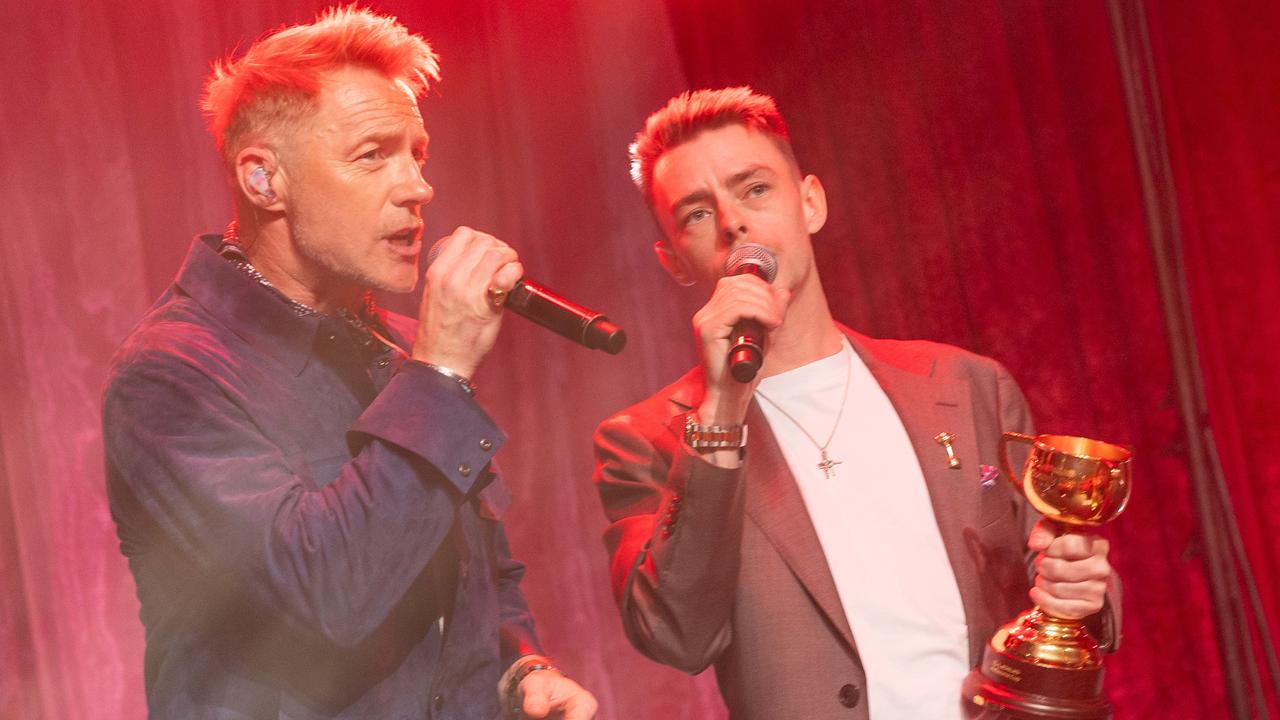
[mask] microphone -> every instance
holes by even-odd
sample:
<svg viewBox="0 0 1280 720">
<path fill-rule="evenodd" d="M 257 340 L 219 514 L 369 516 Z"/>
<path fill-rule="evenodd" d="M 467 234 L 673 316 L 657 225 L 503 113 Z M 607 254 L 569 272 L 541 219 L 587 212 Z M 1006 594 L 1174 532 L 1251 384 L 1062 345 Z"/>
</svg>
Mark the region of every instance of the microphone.
<svg viewBox="0 0 1280 720">
<path fill-rule="evenodd" d="M 735 324 L 730 337 L 731 345 L 727 358 L 732 376 L 741 383 L 747 383 L 754 379 L 763 361 L 764 343 L 764 330 L 756 320 L 744 319 Z M 777 275 L 777 262 L 771 251 L 756 243 L 745 243 L 735 248 L 726 260 L 725 271 L 726 276 L 752 274 L 771 284 Z"/>
<path fill-rule="evenodd" d="M 508 294 L 504 304 L 507 309 L 590 349 L 597 349 L 616 355 L 625 347 L 627 338 L 625 331 L 609 321 L 605 315 L 570 301 L 541 284 L 522 278 Z M 436 259 L 440 251 L 441 241 L 436 242 L 429 250 L 426 262 L 427 267 Z"/>
</svg>

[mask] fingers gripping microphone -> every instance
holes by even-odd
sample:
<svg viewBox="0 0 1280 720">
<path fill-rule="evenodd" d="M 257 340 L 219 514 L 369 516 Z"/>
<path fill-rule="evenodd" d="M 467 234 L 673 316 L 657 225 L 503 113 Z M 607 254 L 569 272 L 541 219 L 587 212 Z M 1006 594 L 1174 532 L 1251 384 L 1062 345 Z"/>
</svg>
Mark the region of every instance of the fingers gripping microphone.
<svg viewBox="0 0 1280 720">
<path fill-rule="evenodd" d="M 756 376 L 763 361 L 765 331 L 757 321 L 744 319 L 735 324 L 730 337 L 731 345 L 727 359 L 732 376 L 741 383 L 749 382 Z M 771 284 L 777 275 L 777 262 L 771 251 L 759 244 L 745 243 L 735 248 L 726 260 L 725 275 L 752 274 Z"/>
<path fill-rule="evenodd" d="M 626 346 L 626 332 L 610 321 L 601 313 L 569 301 L 541 284 L 522 278 L 508 294 L 504 304 L 507 309 L 588 348 L 602 350 L 610 354 L 618 354 Z M 426 263 L 429 267 L 439 254 L 442 241 L 438 241 L 429 250 Z"/>
</svg>

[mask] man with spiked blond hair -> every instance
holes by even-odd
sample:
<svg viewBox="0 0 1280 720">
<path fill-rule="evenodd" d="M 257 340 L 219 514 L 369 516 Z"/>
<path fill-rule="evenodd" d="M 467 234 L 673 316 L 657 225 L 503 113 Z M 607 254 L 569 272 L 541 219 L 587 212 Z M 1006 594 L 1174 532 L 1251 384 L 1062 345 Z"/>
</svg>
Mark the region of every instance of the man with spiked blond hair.
<svg viewBox="0 0 1280 720">
<path fill-rule="evenodd" d="M 959 719 L 965 711 L 960 686 L 996 627 L 1032 600 L 1054 616 L 1097 620 L 1099 637 L 1113 642 L 1112 613 L 1103 607 L 1111 575 L 1105 539 L 1083 534 L 1059 536 L 993 475 L 1002 430 L 1030 431 L 1030 412 L 1016 383 L 998 362 L 930 341 L 872 340 L 836 323 L 829 310 L 813 255 L 813 237 L 827 220 L 827 198 L 818 177 L 801 173 L 773 99 L 741 87 L 683 93 L 649 118 L 632 147 L 633 175 L 662 231 L 655 248 L 661 265 L 681 284 L 702 286 L 707 299 L 692 321 L 701 364 L 677 382 L 603 422 L 596 435 L 597 484 L 607 514 L 613 588 L 631 642 L 653 659 L 692 673 L 713 665 L 732 720 Z M 746 322 L 764 345 L 757 374 L 737 374 L 730 351 Z M 755 272 L 731 272 L 750 264 Z"/>
<path fill-rule="evenodd" d="M 523 274 L 516 252 L 492 236 L 462 226 L 446 238 L 427 273 L 418 323 L 376 307 L 370 290 L 409 292 L 417 284 L 423 209 L 434 192 L 421 173 L 429 143 L 417 102 L 438 75 L 437 58 L 426 42 L 390 18 L 349 7 L 325 12 L 314 23 L 282 29 L 254 43 L 242 57 L 218 64 L 207 83 L 204 107 L 235 196 L 235 219 L 224 234 L 197 238 L 175 281 L 126 340 L 114 360 L 103 407 L 110 507 L 137 586 L 147 638 L 145 680 L 152 718 L 555 718 L 590 720 L 596 700 L 539 654 L 532 620 L 519 586 L 524 567 L 511 558 L 501 520 L 508 498 L 490 464 L 505 437 L 476 402 L 471 378 L 499 333 L 502 297 Z"/>
</svg>

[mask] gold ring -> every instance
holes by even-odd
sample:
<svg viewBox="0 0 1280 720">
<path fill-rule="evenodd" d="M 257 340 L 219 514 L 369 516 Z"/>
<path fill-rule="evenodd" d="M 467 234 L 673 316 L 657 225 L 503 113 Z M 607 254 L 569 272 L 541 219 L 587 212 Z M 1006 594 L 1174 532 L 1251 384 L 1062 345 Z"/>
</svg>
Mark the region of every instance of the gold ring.
<svg viewBox="0 0 1280 720">
<path fill-rule="evenodd" d="M 487 289 L 487 296 L 490 303 L 495 308 L 500 307 L 505 303 L 506 291 L 491 287 Z"/>
</svg>

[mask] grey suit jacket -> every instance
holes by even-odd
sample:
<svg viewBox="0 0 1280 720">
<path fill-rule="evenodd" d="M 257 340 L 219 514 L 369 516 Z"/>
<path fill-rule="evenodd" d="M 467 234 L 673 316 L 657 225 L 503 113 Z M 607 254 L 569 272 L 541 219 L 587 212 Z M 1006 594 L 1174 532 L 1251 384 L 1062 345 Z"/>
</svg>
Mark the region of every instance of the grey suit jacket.
<svg viewBox="0 0 1280 720">
<path fill-rule="evenodd" d="M 714 662 L 721 691 L 734 720 L 867 719 L 866 679 L 853 637 L 816 534 L 794 480 L 759 408 L 753 404 L 748 413 L 750 436 L 744 464 L 736 471 L 715 467 L 688 449 L 671 423 L 699 404 L 704 384 L 697 369 L 650 398 L 604 421 L 596 432 L 597 486 L 611 524 L 604 537 L 611 556 L 611 581 L 629 639 L 639 650 L 658 661 L 695 674 Z M 971 665 L 979 663 L 984 645 L 996 628 L 1030 606 L 1027 534 L 1038 517 L 1004 480 L 982 484 L 980 465 L 997 466 L 997 441 L 1003 430 L 1031 431 L 1031 415 L 1016 381 L 995 361 L 949 346 L 921 341 L 873 340 L 844 329 L 852 345 L 891 400 L 911 438 L 927 484 L 934 512 L 961 594 L 969 630 Z M 949 469 L 945 449 L 932 438 L 941 431 L 952 432 L 961 467 Z M 1108 612 L 1103 642 L 1114 636 Z M 858 481 L 889 482 L 893 478 L 871 478 Z"/>
</svg>

